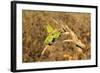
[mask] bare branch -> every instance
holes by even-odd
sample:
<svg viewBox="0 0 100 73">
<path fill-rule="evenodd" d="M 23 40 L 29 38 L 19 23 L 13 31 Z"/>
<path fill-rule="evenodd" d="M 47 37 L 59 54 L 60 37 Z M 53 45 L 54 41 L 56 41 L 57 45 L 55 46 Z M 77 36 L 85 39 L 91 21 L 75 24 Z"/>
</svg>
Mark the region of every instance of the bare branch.
<svg viewBox="0 0 100 73">
<path fill-rule="evenodd" d="M 58 20 L 58 22 L 55 19 L 52 19 L 56 24 L 60 25 L 62 29 L 64 29 L 64 30 L 69 30 L 65 32 L 68 32 L 69 31 L 70 34 L 72 36 L 72 39 L 74 44 L 75 43 L 76 45 L 79 45 L 80 47 L 85 48 L 85 45 L 81 42 L 81 40 L 78 39 L 77 35 L 68 26 L 64 24 L 64 22 L 61 21 L 61 20 Z M 59 23 L 58 22 L 59 22 Z M 60 24 L 61 24 L 61 25 Z"/>
</svg>

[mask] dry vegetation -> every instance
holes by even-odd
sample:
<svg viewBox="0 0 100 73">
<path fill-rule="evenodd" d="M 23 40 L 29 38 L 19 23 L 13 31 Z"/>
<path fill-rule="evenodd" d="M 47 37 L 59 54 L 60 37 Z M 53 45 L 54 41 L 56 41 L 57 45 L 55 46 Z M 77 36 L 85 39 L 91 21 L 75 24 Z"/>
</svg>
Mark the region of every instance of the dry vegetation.
<svg viewBox="0 0 100 73">
<path fill-rule="evenodd" d="M 91 40 L 89 39 L 91 39 L 90 35 L 91 37 L 90 18 L 91 18 L 89 13 L 82 13 L 60 12 L 55 12 L 43 11 L 39 11 L 23 10 L 22 14 L 23 26 L 23 62 L 34 62 L 51 61 L 56 61 L 73 60 L 83 60 L 90 59 L 91 57 L 91 45 L 90 47 Z M 46 25 L 48 24 L 50 25 L 54 28 L 58 30 L 60 29 L 61 33 L 63 28 L 64 30 L 60 37 L 54 41 L 51 45 L 45 45 L 44 42 L 45 38 L 47 37 L 48 33 L 46 29 Z M 68 40 L 70 39 L 74 42 L 66 42 L 66 40 Z M 47 48 L 43 54 L 41 54 L 45 48 L 46 46 Z M 65 32 L 70 32 L 67 35 L 63 34 Z M 74 34 L 73 36 L 71 32 L 71 30 Z M 81 45 L 82 43 L 84 46 L 84 47 Z M 76 38 L 73 37 L 77 36 L 76 37 Z M 66 28 L 67 27 L 69 28 Z"/>
</svg>

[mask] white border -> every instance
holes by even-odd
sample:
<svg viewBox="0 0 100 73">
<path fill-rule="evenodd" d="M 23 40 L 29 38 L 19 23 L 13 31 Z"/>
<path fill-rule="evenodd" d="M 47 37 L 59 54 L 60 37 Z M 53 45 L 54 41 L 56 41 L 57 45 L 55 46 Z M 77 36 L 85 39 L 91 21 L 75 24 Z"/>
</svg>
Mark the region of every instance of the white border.
<svg viewBox="0 0 100 73">
<path fill-rule="evenodd" d="M 96 48 L 95 41 L 96 40 L 95 36 L 96 30 L 95 32 L 96 28 L 95 30 L 96 24 L 95 18 L 96 19 L 95 17 L 96 15 L 95 9 L 91 8 L 86 8 L 76 7 L 78 8 L 74 7 L 67 7 L 67 6 L 65 7 L 61 6 L 63 7 L 57 6 L 53 6 L 39 5 L 35 5 L 21 4 L 17 4 L 17 23 L 16 21 L 17 29 L 17 44 L 16 57 L 17 61 L 16 66 L 17 64 L 17 70 L 28 69 L 32 69 L 45 68 L 60 67 L 65 67 L 78 66 L 93 65 L 95 65 L 96 61 L 95 63 L 96 57 L 95 59 L 96 55 L 96 51 L 95 53 Z M 91 39 L 92 37 L 91 42 L 91 48 L 92 46 L 91 51 L 91 60 L 84 60 L 78 61 L 80 60 L 76 61 L 62 61 L 58 62 L 60 61 L 54 62 L 39 62 L 33 63 L 35 62 L 31 63 L 22 63 L 22 9 L 31 10 L 42 10 L 51 11 L 55 11 L 70 12 L 78 12 L 91 13 Z"/>
</svg>

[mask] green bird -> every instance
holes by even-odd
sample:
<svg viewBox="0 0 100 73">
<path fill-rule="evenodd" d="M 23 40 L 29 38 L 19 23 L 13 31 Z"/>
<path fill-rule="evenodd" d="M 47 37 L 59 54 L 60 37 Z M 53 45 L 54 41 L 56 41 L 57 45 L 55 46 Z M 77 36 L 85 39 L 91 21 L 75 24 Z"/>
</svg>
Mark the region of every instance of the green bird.
<svg viewBox="0 0 100 73">
<path fill-rule="evenodd" d="M 49 23 L 46 27 L 48 34 L 48 35 L 45 40 L 44 42 L 46 45 L 50 45 L 51 43 L 55 41 L 55 39 L 58 39 L 61 34 L 61 32 L 60 32 L 55 29 L 53 29 L 53 28 Z"/>
</svg>

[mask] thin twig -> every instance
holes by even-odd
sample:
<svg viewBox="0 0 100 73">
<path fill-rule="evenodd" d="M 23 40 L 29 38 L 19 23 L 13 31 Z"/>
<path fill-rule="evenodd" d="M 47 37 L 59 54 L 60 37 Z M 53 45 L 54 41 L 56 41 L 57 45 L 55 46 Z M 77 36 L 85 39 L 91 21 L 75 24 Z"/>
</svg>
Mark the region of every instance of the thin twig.
<svg viewBox="0 0 100 73">
<path fill-rule="evenodd" d="M 49 46 L 50 45 L 46 45 L 41 54 L 42 55 L 44 55 L 45 52 Z"/>
</svg>

